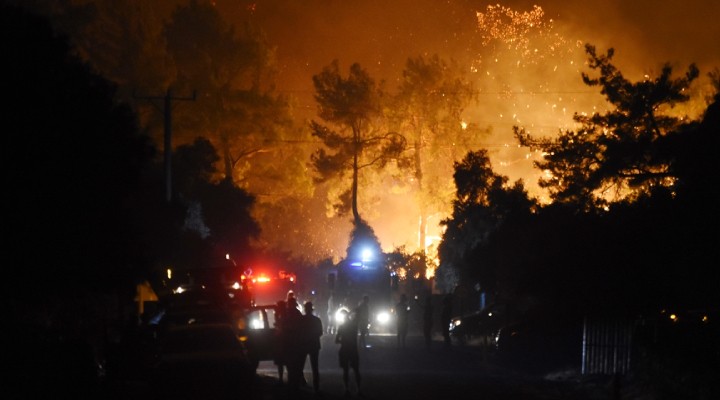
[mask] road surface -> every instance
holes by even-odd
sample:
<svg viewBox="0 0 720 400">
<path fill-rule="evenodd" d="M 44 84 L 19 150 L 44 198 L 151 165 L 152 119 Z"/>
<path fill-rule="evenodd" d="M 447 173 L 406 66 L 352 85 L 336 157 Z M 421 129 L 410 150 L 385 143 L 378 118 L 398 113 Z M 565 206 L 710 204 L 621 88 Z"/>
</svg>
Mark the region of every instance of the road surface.
<svg viewBox="0 0 720 400">
<path fill-rule="evenodd" d="M 521 373 L 511 368 L 499 366 L 487 359 L 478 347 L 454 345 L 446 351 L 439 340 L 434 340 L 432 349 L 426 350 L 421 336 L 410 335 L 406 349 L 397 349 L 395 336 L 390 335 L 373 335 L 368 339 L 369 348 L 361 352 L 360 368 L 362 375 L 362 398 L 369 400 L 474 399 L 492 400 L 497 399 L 575 399 L 607 398 L 595 388 L 591 392 L 586 385 L 579 385 L 576 379 L 548 379 L 547 375 Z M 323 335 L 320 357 L 321 395 L 316 396 L 310 386 L 301 389 L 300 393 L 291 393 L 286 386 L 280 386 L 275 365 L 271 362 L 262 362 L 258 370 L 262 385 L 261 398 L 266 400 L 303 398 L 345 399 L 341 373 L 337 358 L 337 346 L 330 335 Z M 312 382 L 312 377 L 308 361 L 305 368 L 306 381 Z M 354 381 L 351 377 L 351 398 L 361 398 L 355 391 Z"/>
</svg>

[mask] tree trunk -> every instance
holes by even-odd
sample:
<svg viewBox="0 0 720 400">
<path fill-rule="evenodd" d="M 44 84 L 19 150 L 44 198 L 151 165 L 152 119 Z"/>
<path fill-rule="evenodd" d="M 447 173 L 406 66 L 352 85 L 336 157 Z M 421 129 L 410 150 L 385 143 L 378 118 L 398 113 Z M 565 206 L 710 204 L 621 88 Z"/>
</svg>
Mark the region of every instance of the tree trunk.
<svg viewBox="0 0 720 400">
<path fill-rule="evenodd" d="M 425 197 L 423 191 L 423 175 L 421 151 L 422 145 L 422 131 L 420 131 L 414 143 L 415 155 L 414 154 L 415 175 L 418 185 L 417 190 L 420 210 L 418 239 L 419 241 L 418 246 L 423 255 L 425 256 L 426 244 L 427 211 L 425 205 Z"/>
<path fill-rule="evenodd" d="M 359 154 L 361 150 L 360 145 L 360 139 L 359 128 L 353 126 L 353 144 L 354 148 L 353 155 L 353 166 L 352 189 L 351 195 L 352 197 L 352 211 L 355 224 L 359 223 L 361 220 L 358 209 L 357 201 L 358 193 L 358 185 L 359 165 L 358 167 Z"/>
</svg>

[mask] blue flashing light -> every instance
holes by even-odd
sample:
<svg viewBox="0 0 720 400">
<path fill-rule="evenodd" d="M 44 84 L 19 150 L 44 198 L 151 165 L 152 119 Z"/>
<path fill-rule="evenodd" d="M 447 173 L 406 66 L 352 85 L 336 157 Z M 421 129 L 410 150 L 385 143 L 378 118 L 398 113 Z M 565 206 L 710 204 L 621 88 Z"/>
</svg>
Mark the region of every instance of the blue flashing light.
<svg viewBox="0 0 720 400">
<path fill-rule="evenodd" d="M 373 253 L 371 249 L 363 249 L 361 254 L 361 258 L 363 262 L 371 261 Z"/>
</svg>

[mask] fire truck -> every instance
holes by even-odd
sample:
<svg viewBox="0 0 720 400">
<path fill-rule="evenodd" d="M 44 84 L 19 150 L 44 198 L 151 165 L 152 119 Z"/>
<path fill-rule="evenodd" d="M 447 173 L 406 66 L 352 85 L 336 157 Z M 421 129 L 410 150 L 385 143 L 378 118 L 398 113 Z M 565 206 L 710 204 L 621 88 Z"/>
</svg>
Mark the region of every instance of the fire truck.
<svg viewBox="0 0 720 400">
<path fill-rule="evenodd" d="M 374 257 L 370 254 L 365 253 L 356 258 L 342 260 L 335 266 L 329 277 L 330 290 L 333 294 L 337 308 L 336 312 L 344 308 L 349 311 L 354 310 L 365 295 L 369 296 L 370 320 L 370 331 L 374 333 L 389 333 L 392 329 L 391 323 L 392 297 L 392 284 L 393 276 L 385 261 L 380 257 Z"/>
<path fill-rule="evenodd" d="M 296 292 L 296 286 L 297 278 L 295 274 L 282 270 L 270 272 L 266 271 L 260 271 L 256 272 L 246 270 L 242 278 L 251 295 L 251 301 L 253 305 L 271 305 L 276 304 L 278 300 L 285 300 L 289 291 Z"/>
</svg>

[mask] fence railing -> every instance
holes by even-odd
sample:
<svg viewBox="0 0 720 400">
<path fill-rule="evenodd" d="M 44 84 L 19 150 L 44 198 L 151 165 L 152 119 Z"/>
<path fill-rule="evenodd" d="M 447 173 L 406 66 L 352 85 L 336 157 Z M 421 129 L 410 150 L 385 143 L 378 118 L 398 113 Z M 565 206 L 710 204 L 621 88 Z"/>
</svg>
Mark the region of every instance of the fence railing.
<svg viewBox="0 0 720 400">
<path fill-rule="evenodd" d="M 633 319 L 615 318 L 586 317 L 583 322 L 582 365 L 581 371 L 583 375 L 623 375 L 630 371 L 632 354 L 634 330 L 635 325 Z"/>
</svg>

